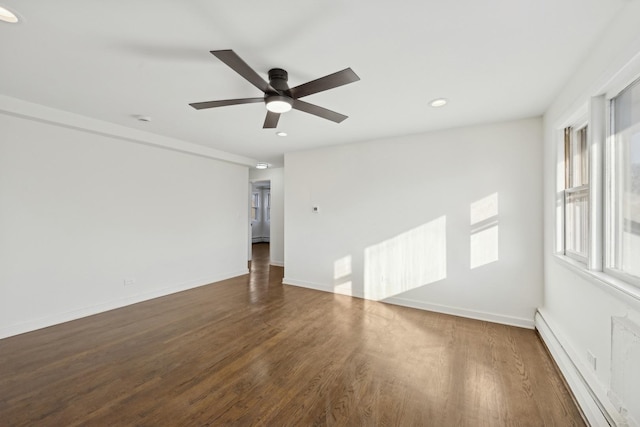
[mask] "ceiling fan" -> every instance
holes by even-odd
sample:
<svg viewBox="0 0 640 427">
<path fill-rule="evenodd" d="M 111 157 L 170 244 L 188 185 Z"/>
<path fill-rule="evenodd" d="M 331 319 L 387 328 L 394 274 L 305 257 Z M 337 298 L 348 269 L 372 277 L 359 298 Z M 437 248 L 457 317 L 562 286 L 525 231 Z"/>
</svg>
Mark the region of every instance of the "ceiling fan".
<svg viewBox="0 0 640 427">
<path fill-rule="evenodd" d="M 268 111 L 262 128 L 276 128 L 281 114 L 290 111 L 292 108 L 338 123 L 349 117 L 313 104 L 298 99 L 306 96 L 331 89 L 360 80 L 353 70 L 348 68 L 292 88 L 287 85 L 288 73 L 284 70 L 277 67 L 268 71 L 269 82 L 268 83 L 260 76 L 232 50 L 218 50 L 209 52 L 227 65 L 264 93 L 263 97 L 247 98 L 191 103 L 189 105 L 198 110 L 225 106 L 242 104 L 264 102 Z"/>
</svg>

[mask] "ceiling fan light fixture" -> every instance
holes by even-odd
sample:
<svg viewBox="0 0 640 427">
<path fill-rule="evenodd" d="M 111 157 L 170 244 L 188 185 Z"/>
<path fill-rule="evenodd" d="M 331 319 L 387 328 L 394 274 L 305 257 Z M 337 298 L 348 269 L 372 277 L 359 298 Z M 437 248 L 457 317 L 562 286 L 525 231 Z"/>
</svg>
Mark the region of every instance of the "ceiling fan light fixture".
<svg viewBox="0 0 640 427">
<path fill-rule="evenodd" d="M 284 113 L 290 111 L 292 108 L 292 104 L 293 102 L 291 98 L 283 96 L 278 95 L 269 96 L 266 100 L 266 106 L 267 110 L 276 113 Z"/>
<path fill-rule="evenodd" d="M 5 8 L 0 6 L 0 21 L 3 21 L 9 23 L 17 23 L 19 20 L 17 16 L 12 12 Z"/>
</svg>

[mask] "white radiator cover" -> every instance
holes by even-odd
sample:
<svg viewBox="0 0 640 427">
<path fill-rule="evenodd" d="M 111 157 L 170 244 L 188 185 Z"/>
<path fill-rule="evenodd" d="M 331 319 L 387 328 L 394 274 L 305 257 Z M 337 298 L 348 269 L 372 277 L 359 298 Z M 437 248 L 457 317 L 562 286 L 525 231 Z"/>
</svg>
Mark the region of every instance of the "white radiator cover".
<svg viewBox="0 0 640 427">
<path fill-rule="evenodd" d="M 629 426 L 640 427 L 640 392 L 637 386 L 640 382 L 640 326 L 625 317 L 612 317 L 611 389 L 608 396 L 621 414 L 627 421 Z"/>
</svg>

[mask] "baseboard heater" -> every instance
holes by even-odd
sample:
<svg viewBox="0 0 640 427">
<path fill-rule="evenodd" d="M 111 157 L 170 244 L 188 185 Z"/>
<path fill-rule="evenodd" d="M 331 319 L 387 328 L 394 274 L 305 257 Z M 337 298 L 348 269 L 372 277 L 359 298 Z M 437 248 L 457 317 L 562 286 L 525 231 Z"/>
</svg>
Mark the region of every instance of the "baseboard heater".
<svg viewBox="0 0 640 427">
<path fill-rule="evenodd" d="M 629 426 L 640 427 L 640 326 L 625 317 L 612 317 L 611 389 L 608 394 L 610 400 L 627 421 Z"/>
<path fill-rule="evenodd" d="M 573 351 L 564 344 L 569 342 L 558 334 L 558 330 L 552 326 L 542 312 L 538 311 L 535 316 L 535 326 L 564 377 L 586 419 L 591 426 L 639 427 L 632 415 L 622 408 L 621 399 L 616 406 L 611 399 L 613 390 L 608 392 L 602 389 L 594 375 L 590 373 Z M 633 381 L 630 377 L 628 379 L 623 381 Z M 619 397 L 624 400 L 624 395 Z"/>
</svg>

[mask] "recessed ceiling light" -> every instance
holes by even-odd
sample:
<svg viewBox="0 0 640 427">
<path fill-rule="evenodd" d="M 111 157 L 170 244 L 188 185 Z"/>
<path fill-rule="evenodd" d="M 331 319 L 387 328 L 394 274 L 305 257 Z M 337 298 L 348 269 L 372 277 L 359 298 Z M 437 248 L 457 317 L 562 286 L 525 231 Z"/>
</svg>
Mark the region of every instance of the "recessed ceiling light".
<svg viewBox="0 0 640 427">
<path fill-rule="evenodd" d="M 257 163 L 256 165 L 256 169 L 266 169 L 270 166 L 266 163 Z"/>
<path fill-rule="evenodd" d="M 286 132 L 280 131 L 275 133 L 277 134 L 276 135 L 280 137 L 286 137 L 288 134 Z"/>
<path fill-rule="evenodd" d="M 2 7 L 0 7 L 0 21 L 2 21 L 10 23 L 17 23 L 18 21 L 18 17 L 12 12 Z"/>
<path fill-rule="evenodd" d="M 437 107 L 441 107 L 447 104 L 448 100 L 444 98 L 439 98 L 432 100 L 430 103 L 431 106 L 437 108 Z"/>
</svg>

